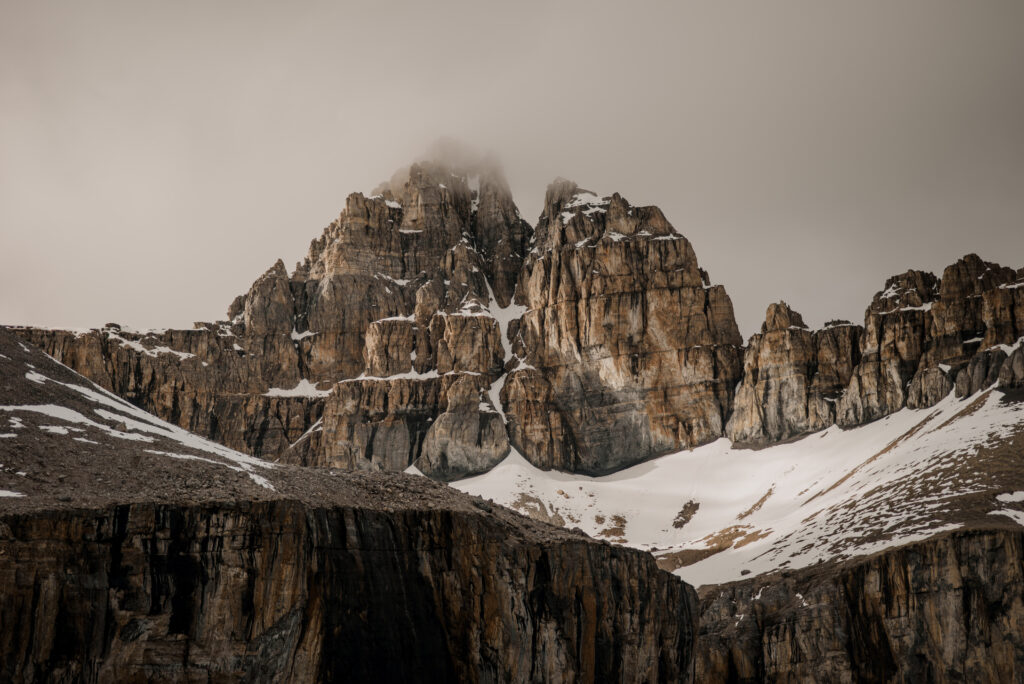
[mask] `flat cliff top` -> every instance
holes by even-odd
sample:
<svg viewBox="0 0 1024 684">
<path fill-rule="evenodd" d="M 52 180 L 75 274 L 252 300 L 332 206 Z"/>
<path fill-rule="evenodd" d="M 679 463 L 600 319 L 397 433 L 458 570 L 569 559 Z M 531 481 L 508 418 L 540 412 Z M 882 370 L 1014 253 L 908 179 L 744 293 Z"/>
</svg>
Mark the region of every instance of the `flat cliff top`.
<svg viewBox="0 0 1024 684">
<path fill-rule="evenodd" d="M 392 473 L 354 473 L 271 463 L 228 449 L 158 419 L 101 388 L 6 331 L 0 329 L 0 515 L 64 509 L 101 508 L 117 504 L 144 503 L 195 505 L 218 502 L 294 500 L 313 506 L 354 507 L 391 511 L 407 511 L 441 509 L 494 516 L 514 531 L 543 540 L 585 539 L 578 533 L 537 522 L 421 476 Z"/>
</svg>

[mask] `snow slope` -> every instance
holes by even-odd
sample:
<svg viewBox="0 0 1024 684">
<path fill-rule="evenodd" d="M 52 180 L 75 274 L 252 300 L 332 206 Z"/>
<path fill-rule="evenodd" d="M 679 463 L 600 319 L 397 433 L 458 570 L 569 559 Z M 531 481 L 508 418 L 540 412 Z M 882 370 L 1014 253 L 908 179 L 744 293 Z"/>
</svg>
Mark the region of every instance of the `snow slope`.
<svg viewBox="0 0 1024 684">
<path fill-rule="evenodd" d="M 967 525 L 1024 523 L 1024 504 L 1013 493 L 1024 489 L 1024 402 L 1011 401 L 999 391 L 992 390 L 958 401 L 952 394 L 930 410 L 904 411 L 850 431 L 834 427 L 796 441 L 758 450 L 734 449 L 726 438 L 694 450 L 667 455 L 609 476 L 595 478 L 536 469 L 515 452 L 487 474 L 452 483 L 455 487 L 555 523 L 581 528 L 589 534 L 653 552 L 663 565 L 695 585 L 714 584 L 784 568 L 790 569 L 871 553 Z"/>
</svg>

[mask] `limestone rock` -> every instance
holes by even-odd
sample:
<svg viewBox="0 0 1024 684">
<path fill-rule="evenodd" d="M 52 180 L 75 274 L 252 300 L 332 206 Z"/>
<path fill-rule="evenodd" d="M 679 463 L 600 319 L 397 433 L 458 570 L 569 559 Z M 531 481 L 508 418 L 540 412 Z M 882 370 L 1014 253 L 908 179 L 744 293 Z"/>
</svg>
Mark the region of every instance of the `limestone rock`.
<svg viewBox="0 0 1024 684">
<path fill-rule="evenodd" d="M 975 393 L 996 383 L 999 377 L 1001 368 L 1007 359 L 1007 354 L 998 348 L 979 353 L 970 359 L 969 363 L 957 373 L 955 382 L 956 396 L 962 398 Z"/>
<path fill-rule="evenodd" d="M 737 389 L 732 414 L 726 427 L 726 435 L 736 444 L 762 445 L 827 427 L 835 421 L 834 404 L 851 377 L 853 368 L 859 359 L 858 343 L 861 329 L 843 322 L 836 322 L 819 331 L 808 330 L 801 317 L 784 302 L 769 305 L 761 333 L 752 336 L 745 351 L 743 378 Z"/>
<path fill-rule="evenodd" d="M 1020 346 L 1014 350 L 1002 366 L 997 379 L 998 385 L 1001 389 L 1019 388 L 1024 387 L 1024 346 Z"/>
<path fill-rule="evenodd" d="M 850 427 L 890 414 L 906 406 L 921 408 L 933 405 L 944 396 L 943 391 L 950 386 L 945 375 L 954 376 L 958 396 L 964 396 L 994 383 L 998 378 L 1000 358 L 993 348 L 999 345 L 1013 345 L 1024 333 L 1024 295 L 1019 294 L 1024 284 L 1015 270 L 981 260 L 977 255 L 970 254 L 945 269 L 941 279 L 920 271 L 910 271 L 887 281 L 885 290 L 877 294 L 867 312 L 862 347 L 862 360 L 846 393 L 839 404 L 837 423 Z"/>
<path fill-rule="evenodd" d="M 536 245 L 525 260 L 516 301 L 527 308 L 517 329 L 527 364 L 541 371 L 549 389 L 544 401 L 518 393 L 536 383 L 506 382 L 511 440 L 535 464 L 593 474 L 609 472 L 659 454 L 705 443 L 720 436 L 730 409 L 732 388 L 739 377 L 740 339 L 728 297 L 720 286 L 711 286 L 703 279 L 690 243 L 675 231 L 657 207 L 632 207 L 617 194 L 605 199 L 597 197 L 567 181 L 558 180 L 549 187 L 542 216 L 536 231 Z M 553 422 L 564 432 L 550 435 L 545 444 L 536 444 L 528 436 L 536 438 Z M 546 406 L 519 415 L 519 407 Z M 557 420 L 542 414 L 551 409 L 558 414 Z"/>
<path fill-rule="evenodd" d="M 24 330 L 20 333 L 105 387 L 168 420 L 249 453 L 288 461 L 403 470 L 418 457 L 427 424 L 445 410 L 448 383 L 409 384 L 448 373 L 478 374 L 478 387 L 489 387 L 504 372 L 506 342 L 491 310 L 509 304 L 533 230 L 520 218 L 504 178 L 493 164 L 462 166 L 425 162 L 413 165 L 375 195 L 350 194 L 341 213 L 310 246 L 306 259 L 290 274 L 280 260 L 229 306 L 227 323 L 197 324 L 197 330 L 133 333 L 114 326 L 79 335 L 55 331 Z M 366 387 L 346 386 L 314 436 L 306 435 L 322 416 L 327 390 L 340 380 L 361 383 Z M 390 377 L 414 375 L 391 386 Z M 368 424 L 353 423 L 370 415 Z M 340 444 L 327 443 L 338 435 Z"/>
<path fill-rule="evenodd" d="M 841 565 L 815 568 L 701 589 L 701 618 L 695 670 L 695 681 L 800 681 L 815 682 L 1020 681 L 1024 675 L 1024 578 L 1020 561 L 1023 540 L 1020 528 L 966 532 L 942 536 Z"/>
<path fill-rule="evenodd" d="M 837 424 L 848 427 L 871 421 L 899 410 L 906 404 L 907 386 L 916 371 L 930 336 L 932 306 L 938 295 L 938 281 L 932 274 L 919 271 L 909 271 L 887 280 L 885 289 L 876 294 L 865 314 L 864 333 L 861 338 L 861 361 L 855 370 L 847 391 L 839 401 L 837 407 Z"/>
<path fill-rule="evenodd" d="M 448 405 L 445 412 L 439 415 L 427 431 L 420 456 L 413 464 L 425 475 L 440 480 L 449 481 L 485 472 L 495 466 L 508 455 L 510 447 L 504 421 L 502 417 L 471 376 L 463 375 L 454 382 L 447 392 Z"/>
<path fill-rule="evenodd" d="M 1013 307 L 1006 299 L 993 294 L 1017 279 L 1015 270 L 984 261 L 974 254 L 970 254 L 944 269 L 940 285 L 939 297 L 932 309 L 933 328 L 930 332 L 930 344 L 924 363 L 930 365 L 939 363 L 954 364 L 962 363 L 979 351 L 996 344 L 1013 343 L 1024 330 L 1018 333 Z M 986 293 L 994 293 L 989 295 L 990 306 L 985 307 Z M 996 303 L 1003 299 L 1001 307 Z"/>
<path fill-rule="evenodd" d="M 949 394 L 954 387 L 954 382 L 944 369 L 936 367 L 919 370 L 914 376 L 908 388 L 906 404 L 911 409 L 932 407 Z"/>
<path fill-rule="evenodd" d="M 388 376 L 411 372 L 415 354 L 414 335 L 415 325 L 413 321 L 403 317 L 393 317 L 372 322 L 368 328 L 365 337 L 364 355 L 365 373 L 370 376 Z"/>
</svg>

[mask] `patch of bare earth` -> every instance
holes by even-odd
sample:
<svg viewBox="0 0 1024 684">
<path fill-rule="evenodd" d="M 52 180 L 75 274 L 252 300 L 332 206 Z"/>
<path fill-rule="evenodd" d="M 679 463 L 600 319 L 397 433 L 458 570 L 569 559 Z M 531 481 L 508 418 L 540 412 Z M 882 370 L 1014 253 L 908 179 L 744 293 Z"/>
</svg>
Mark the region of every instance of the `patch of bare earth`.
<svg viewBox="0 0 1024 684">
<path fill-rule="evenodd" d="M 683 508 L 677 515 L 673 521 L 673 527 L 677 529 L 681 529 L 690 522 L 699 509 L 700 505 L 698 502 L 691 500 L 684 504 Z"/>
<path fill-rule="evenodd" d="M 512 503 L 510 507 L 535 520 L 548 523 L 559 526 L 564 526 L 565 522 L 561 515 L 553 510 L 550 513 L 544 503 L 537 497 L 524 493 L 520 493 L 517 499 Z"/>
<path fill-rule="evenodd" d="M 734 525 L 707 536 L 700 541 L 705 544 L 705 548 L 691 549 L 685 549 L 664 554 L 657 559 L 658 565 L 663 569 L 670 571 L 696 563 L 730 548 L 741 548 L 771 534 L 771 529 L 762 530 L 755 528 L 751 525 Z"/>
<path fill-rule="evenodd" d="M 596 535 L 618 543 L 625 543 L 625 528 L 627 524 L 627 520 L 621 515 L 616 514 L 611 517 L 610 525 L 604 529 L 600 530 Z"/>
<path fill-rule="evenodd" d="M 742 520 L 759 510 L 767 500 L 773 493 L 775 487 L 771 487 L 763 496 L 748 509 L 737 516 L 737 520 Z"/>
</svg>

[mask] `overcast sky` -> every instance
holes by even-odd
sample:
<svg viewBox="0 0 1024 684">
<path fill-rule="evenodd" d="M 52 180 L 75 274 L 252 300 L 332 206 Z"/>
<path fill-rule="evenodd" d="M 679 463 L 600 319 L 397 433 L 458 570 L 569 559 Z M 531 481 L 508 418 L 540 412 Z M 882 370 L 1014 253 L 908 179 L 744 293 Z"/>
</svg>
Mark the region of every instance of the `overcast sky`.
<svg viewBox="0 0 1024 684">
<path fill-rule="evenodd" d="M 888 275 L 913 267 L 937 271 L 968 251 L 1016 267 L 1024 266 L 1024 1 L 915 0 L 631 3 L 515 2 L 308 3 L 254 2 L 0 2 L 0 323 L 85 327 L 116 321 L 139 327 L 191 326 L 192 321 L 222 319 L 229 302 L 280 256 L 291 266 L 341 209 L 349 191 L 369 191 L 441 136 L 454 136 L 500 157 L 523 215 L 535 223 L 547 183 L 562 175 L 602 195 L 617 191 L 635 204 L 657 204 L 695 247 L 700 263 L 731 294 L 744 337 L 758 329 L 768 303 L 784 298 L 814 326 L 836 316 L 861 321 L 865 307 Z"/>
</svg>

